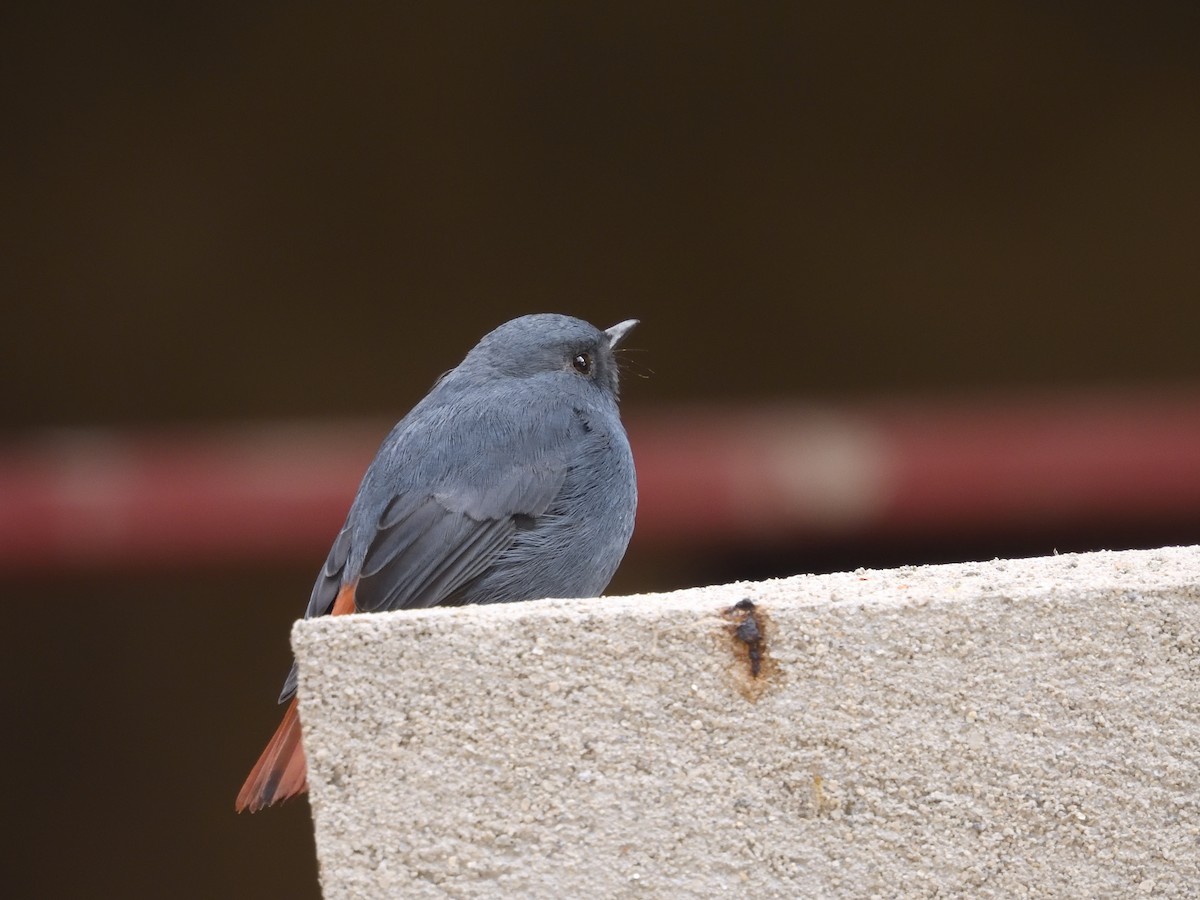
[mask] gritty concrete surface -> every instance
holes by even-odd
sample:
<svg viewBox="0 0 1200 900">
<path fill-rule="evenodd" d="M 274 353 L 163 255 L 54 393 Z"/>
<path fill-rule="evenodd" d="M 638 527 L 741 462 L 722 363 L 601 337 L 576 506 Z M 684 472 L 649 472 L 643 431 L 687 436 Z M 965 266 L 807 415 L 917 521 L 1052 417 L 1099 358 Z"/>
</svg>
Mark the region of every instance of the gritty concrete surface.
<svg viewBox="0 0 1200 900">
<path fill-rule="evenodd" d="M 322 882 L 327 898 L 454 897 L 1025 897 L 1200 897 L 1200 547 L 807 576 L 654 595 L 326 618 L 297 624 L 293 633 Z M 728 609 L 746 598 L 756 609 Z"/>
</svg>

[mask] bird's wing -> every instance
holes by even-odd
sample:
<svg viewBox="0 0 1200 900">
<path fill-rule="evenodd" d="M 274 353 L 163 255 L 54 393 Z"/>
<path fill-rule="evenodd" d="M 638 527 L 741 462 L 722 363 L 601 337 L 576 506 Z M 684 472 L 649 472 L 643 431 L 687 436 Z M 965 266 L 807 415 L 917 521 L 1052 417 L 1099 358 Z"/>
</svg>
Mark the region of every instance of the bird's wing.
<svg viewBox="0 0 1200 900">
<path fill-rule="evenodd" d="M 528 519 L 542 514 L 558 494 L 568 469 L 564 463 L 513 468 L 484 489 L 463 489 L 420 495 L 409 493 L 395 496 L 369 534 L 365 559 L 353 585 L 354 611 L 361 612 L 430 607 L 444 601 L 485 571 L 511 543 L 514 535 Z M 313 589 L 305 618 L 329 614 L 340 591 L 344 589 L 353 539 L 349 525 L 339 533 Z M 294 664 L 280 695 L 280 703 L 294 695 L 298 678 Z"/>
<path fill-rule="evenodd" d="M 355 580 L 355 610 L 361 612 L 427 607 L 439 604 L 485 570 L 511 542 L 515 533 L 548 508 L 561 489 L 569 467 L 562 453 L 543 453 L 537 463 L 489 467 L 493 476 L 468 484 L 423 491 L 409 489 L 392 497 L 375 523 L 356 534 L 349 523 L 337 537 L 313 590 L 306 617 L 328 614 L 338 594 L 348 581 Z M 346 571 L 355 540 L 366 545 L 365 554 L 355 573 Z"/>
<path fill-rule="evenodd" d="M 457 498 L 434 494 L 421 496 L 404 495 L 395 497 L 370 535 L 365 557 L 356 587 L 356 609 L 362 612 L 434 606 L 485 569 L 510 542 L 517 529 L 514 513 L 485 515 L 472 514 L 453 501 Z"/>
</svg>

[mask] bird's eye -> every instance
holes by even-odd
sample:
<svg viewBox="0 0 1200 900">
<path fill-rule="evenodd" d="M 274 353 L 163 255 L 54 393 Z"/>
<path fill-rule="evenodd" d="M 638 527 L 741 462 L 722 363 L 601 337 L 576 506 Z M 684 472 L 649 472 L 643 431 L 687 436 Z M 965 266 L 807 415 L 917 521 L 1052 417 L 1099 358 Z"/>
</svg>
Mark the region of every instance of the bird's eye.
<svg viewBox="0 0 1200 900">
<path fill-rule="evenodd" d="M 585 351 L 575 355 L 572 361 L 573 367 L 580 373 L 586 375 L 590 374 L 592 369 L 593 363 L 592 355 Z"/>
</svg>

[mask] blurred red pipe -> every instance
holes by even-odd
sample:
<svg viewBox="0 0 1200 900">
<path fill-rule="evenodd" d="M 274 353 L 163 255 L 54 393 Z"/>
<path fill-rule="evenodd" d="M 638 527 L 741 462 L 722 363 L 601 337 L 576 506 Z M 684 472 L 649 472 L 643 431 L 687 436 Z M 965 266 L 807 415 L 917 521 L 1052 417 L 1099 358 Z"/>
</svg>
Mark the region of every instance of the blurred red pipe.
<svg viewBox="0 0 1200 900">
<path fill-rule="evenodd" d="M 1200 520 L 1200 391 L 894 402 L 842 407 L 705 408 L 627 416 L 642 489 L 635 540 L 645 544 L 695 547 L 798 540 L 819 536 L 986 533 L 1002 529 Z M 0 447 L 0 569 L 44 572 L 59 567 L 177 566 L 271 559 L 319 560 L 342 521 L 358 482 L 388 425 L 356 422 L 125 434 L 86 431 L 43 434 Z"/>
</svg>

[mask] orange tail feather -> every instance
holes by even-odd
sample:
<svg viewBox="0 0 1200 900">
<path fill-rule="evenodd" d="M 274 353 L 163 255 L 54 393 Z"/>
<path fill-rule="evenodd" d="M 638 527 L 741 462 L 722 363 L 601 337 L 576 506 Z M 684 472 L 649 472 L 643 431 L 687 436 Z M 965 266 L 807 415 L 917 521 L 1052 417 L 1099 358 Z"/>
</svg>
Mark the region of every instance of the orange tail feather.
<svg viewBox="0 0 1200 900">
<path fill-rule="evenodd" d="M 287 709 L 279 726 L 247 778 L 237 797 L 236 808 L 239 813 L 246 810 L 253 812 L 306 791 L 307 787 L 305 758 L 301 741 L 301 732 L 297 700 L 293 698 Z"/>
<path fill-rule="evenodd" d="M 306 762 L 301 739 L 301 730 L 297 698 L 292 698 L 279 726 L 248 776 L 238 795 L 235 806 L 238 813 L 247 810 L 253 812 L 307 791 Z M 356 584 L 352 582 L 339 590 L 330 614 L 339 615 L 354 613 L 356 609 L 354 597 Z"/>
</svg>

